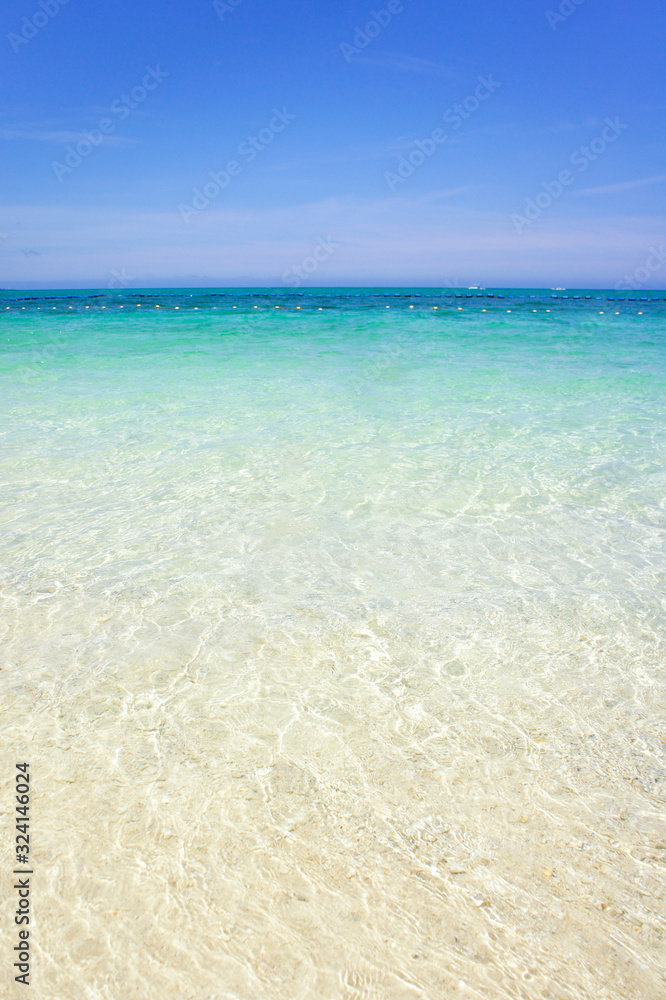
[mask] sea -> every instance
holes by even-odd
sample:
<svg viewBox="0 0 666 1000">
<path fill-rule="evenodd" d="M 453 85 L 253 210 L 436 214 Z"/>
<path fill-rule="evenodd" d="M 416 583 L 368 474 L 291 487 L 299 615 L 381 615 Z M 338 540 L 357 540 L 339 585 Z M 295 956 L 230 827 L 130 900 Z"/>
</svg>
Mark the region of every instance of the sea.
<svg viewBox="0 0 666 1000">
<path fill-rule="evenodd" d="M 26 762 L 30 772 L 31 982 L 34 1000 L 643 1000 L 666 997 L 665 852 L 666 292 L 587 290 L 380 288 L 128 289 L 0 292 L 0 745 L 2 749 L 3 975 L 10 997 L 25 995 L 12 976 L 15 767 Z"/>
</svg>

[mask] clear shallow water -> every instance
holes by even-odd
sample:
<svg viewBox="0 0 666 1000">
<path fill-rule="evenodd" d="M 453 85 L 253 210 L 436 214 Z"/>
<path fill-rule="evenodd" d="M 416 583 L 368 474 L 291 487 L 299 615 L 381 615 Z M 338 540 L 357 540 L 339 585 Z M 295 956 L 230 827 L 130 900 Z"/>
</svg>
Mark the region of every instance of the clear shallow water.
<svg viewBox="0 0 666 1000">
<path fill-rule="evenodd" d="M 41 998 L 177 997 L 234 1000 L 525 998 L 630 1000 L 664 996 L 664 658 L 666 307 L 663 294 L 619 301 L 618 293 L 499 292 L 481 299 L 434 299 L 430 290 L 390 292 L 328 289 L 312 293 L 240 292 L 7 293 L 2 305 L 0 376 L 4 413 L 0 444 L 3 757 L 31 759 L 35 786 L 35 994 Z"/>
</svg>

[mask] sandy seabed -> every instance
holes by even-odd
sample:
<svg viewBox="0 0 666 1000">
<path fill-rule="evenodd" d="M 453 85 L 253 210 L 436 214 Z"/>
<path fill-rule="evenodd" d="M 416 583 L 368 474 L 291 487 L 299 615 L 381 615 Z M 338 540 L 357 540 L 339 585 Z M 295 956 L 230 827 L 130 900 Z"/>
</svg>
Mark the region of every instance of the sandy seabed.
<svg viewBox="0 0 666 1000">
<path fill-rule="evenodd" d="M 9 603 L 10 663 L 2 668 L 5 776 L 13 770 L 8 748 L 30 760 L 33 791 L 33 994 L 42 999 L 146 997 L 240 1000 L 512 998 L 567 1000 L 644 1000 L 664 995 L 663 741 L 666 733 L 649 725 L 654 689 L 648 657 L 633 674 L 621 639 L 532 608 L 480 615 L 474 602 L 449 604 L 445 639 L 437 622 L 399 621 L 388 611 L 365 621 L 325 620 L 312 611 L 262 617 L 253 605 L 191 599 L 174 602 L 120 593 L 97 600 L 65 588 Z M 2 864 L 11 865 L 6 836 Z M 4 786 L 5 817 L 11 788 Z"/>
</svg>

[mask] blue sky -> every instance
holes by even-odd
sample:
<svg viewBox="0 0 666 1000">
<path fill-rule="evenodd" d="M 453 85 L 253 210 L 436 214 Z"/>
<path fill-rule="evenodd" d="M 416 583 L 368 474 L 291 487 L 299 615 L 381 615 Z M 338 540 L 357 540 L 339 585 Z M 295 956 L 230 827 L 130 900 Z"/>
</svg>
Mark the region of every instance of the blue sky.
<svg viewBox="0 0 666 1000">
<path fill-rule="evenodd" d="M 67 0 L 5 0 L 0 13 L 0 143 L 0 286 L 51 287 L 284 284 L 323 243 L 316 271 L 303 276 L 304 285 L 383 284 L 611 287 L 632 282 L 645 288 L 665 288 L 666 98 L 662 81 L 666 10 L 654 0 L 632 7 L 625 2 L 518 0 L 510 5 L 471 0 L 463 5 L 421 0 L 268 4 L 259 0 Z"/>
</svg>

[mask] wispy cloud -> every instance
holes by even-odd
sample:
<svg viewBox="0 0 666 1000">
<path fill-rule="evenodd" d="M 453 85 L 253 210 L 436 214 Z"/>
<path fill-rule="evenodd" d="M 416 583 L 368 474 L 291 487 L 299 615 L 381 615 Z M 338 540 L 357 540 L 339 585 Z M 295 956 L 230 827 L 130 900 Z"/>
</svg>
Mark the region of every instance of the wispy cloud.
<svg viewBox="0 0 666 1000">
<path fill-rule="evenodd" d="M 478 188 L 478 185 L 466 185 L 453 188 L 436 191 L 431 192 L 417 199 L 415 205 L 421 205 L 430 204 L 445 200 Z"/>
<path fill-rule="evenodd" d="M 333 152 L 325 153 L 321 155 L 283 161 L 270 165 L 267 169 L 273 172 L 282 172 L 303 169 L 309 169 L 314 166 L 354 163 L 375 162 L 381 162 L 391 153 L 400 152 L 413 146 L 413 139 L 402 138 L 395 140 L 363 146 L 341 148 Z"/>
<path fill-rule="evenodd" d="M 618 274 L 624 274 L 627 258 L 644 259 L 646 248 L 663 239 L 664 220 L 662 216 L 550 219 L 539 229 L 519 235 L 507 228 L 506 211 L 478 211 L 465 205 L 450 188 L 432 192 L 432 199 L 396 197 L 370 199 L 338 198 L 302 203 L 297 200 L 277 208 L 212 207 L 197 220 L 191 243 L 183 244 L 182 223 L 177 210 L 139 211 L 114 205 L 5 205 L 4 216 L 22 219 L 20 243 L 2 243 L 2 283 L 49 287 L 54 284 L 107 286 L 113 271 L 123 268 L 137 277 L 134 284 L 279 284 L 286 267 L 307 254 L 317 234 L 342 244 L 326 271 L 326 283 L 350 284 L 398 283 L 441 284 L 443 275 L 469 275 L 469 283 L 489 285 L 515 283 L 517 274 L 536 284 L 611 287 Z M 22 254 L 28 247 L 38 249 L 39 256 Z"/>
<path fill-rule="evenodd" d="M 586 188 L 575 192 L 578 196 L 612 194 L 622 192 L 649 185 L 666 181 L 666 174 L 647 178 L 639 179 L 595 187 Z"/>
<path fill-rule="evenodd" d="M 60 143 L 65 142 L 69 142 L 80 139 L 82 133 L 63 130 L 57 130 L 26 126 L 17 126 L 8 128 L 0 128 L 0 139 L 7 140 L 31 140 Z"/>
<path fill-rule="evenodd" d="M 369 65 L 392 70 L 443 77 L 449 79 L 459 79 L 459 73 L 451 68 L 428 60 L 399 53 L 379 53 L 371 55 L 359 56 L 354 59 L 354 63 Z"/>
<path fill-rule="evenodd" d="M 35 141 L 59 144 L 81 141 L 85 130 L 73 131 L 57 128 L 47 125 L 28 123 L 23 123 L 15 126 L 0 128 L 0 140 L 11 141 Z M 105 135 L 105 144 L 134 144 L 136 140 L 121 136 Z"/>
</svg>

